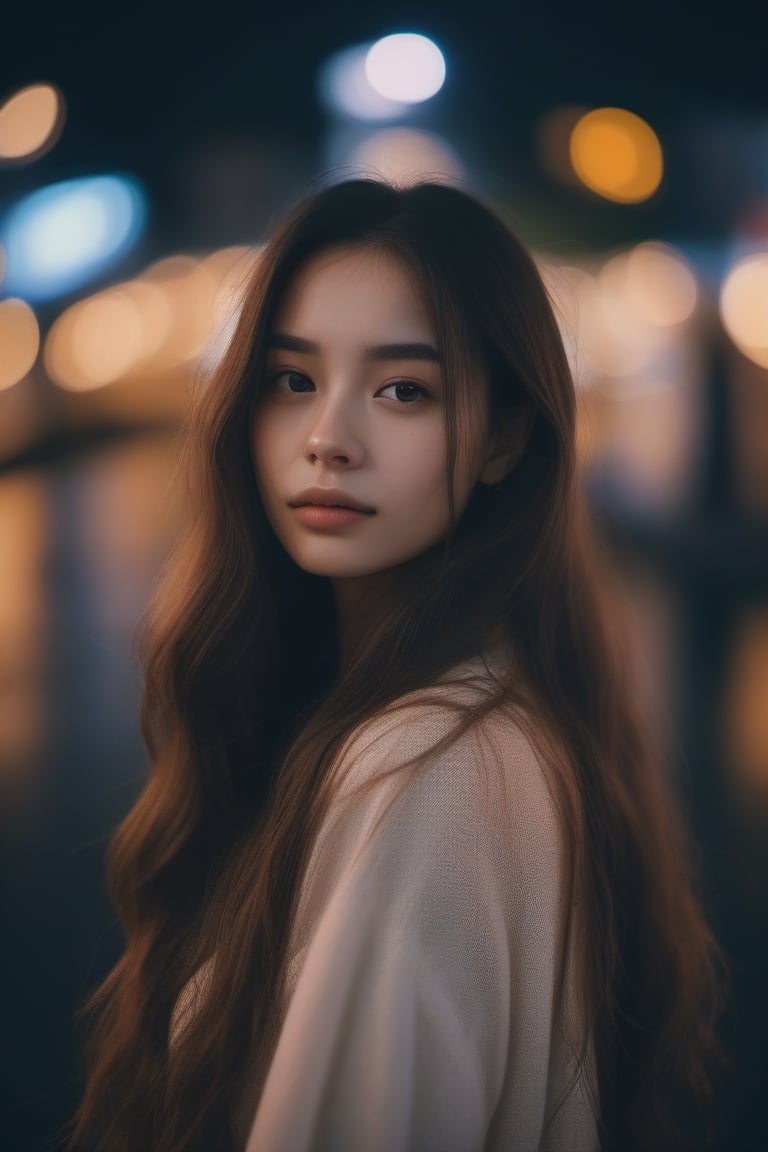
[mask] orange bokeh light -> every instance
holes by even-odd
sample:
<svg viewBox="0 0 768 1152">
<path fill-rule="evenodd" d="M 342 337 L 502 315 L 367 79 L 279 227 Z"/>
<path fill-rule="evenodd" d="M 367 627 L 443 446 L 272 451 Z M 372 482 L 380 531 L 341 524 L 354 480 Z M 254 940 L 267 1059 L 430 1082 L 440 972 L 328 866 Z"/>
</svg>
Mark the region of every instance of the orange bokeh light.
<svg viewBox="0 0 768 1152">
<path fill-rule="evenodd" d="M 2 351 L 0 358 L 0 389 L 9 388 L 24 378 L 35 363 L 39 348 L 40 339 L 38 323 L 33 310 L 22 299 L 10 298 L 0 302 L 0 347 Z"/>
<path fill-rule="evenodd" d="M 768 368 L 768 252 L 754 254 L 738 261 L 729 271 L 723 283 L 720 296 L 720 312 L 724 327 L 735 344 L 750 360 L 764 368 Z"/>
<path fill-rule="evenodd" d="M 37 84 L 26 87 L 9 98 L 0 107 L 0 160 L 29 161 L 47 152 L 59 137 L 64 119 L 64 102 L 61 93 L 52 84 Z"/>
<path fill-rule="evenodd" d="M 619 203 L 637 203 L 647 199 L 658 189 L 663 173 L 663 157 L 660 143 L 652 128 L 643 120 L 631 112 L 618 108 L 601 108 L 590 111 L 580 118 L 572 130 L 569 147 L 570 158 L 574 171 L 583 184 L 601 196 Z"/>
</svg>

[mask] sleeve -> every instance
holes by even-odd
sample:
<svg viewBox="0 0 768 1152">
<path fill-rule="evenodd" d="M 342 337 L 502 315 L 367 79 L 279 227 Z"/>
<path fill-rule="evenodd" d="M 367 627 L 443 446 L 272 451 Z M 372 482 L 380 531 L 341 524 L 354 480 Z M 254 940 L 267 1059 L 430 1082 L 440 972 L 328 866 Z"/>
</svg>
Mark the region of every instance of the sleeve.
<svg viewBox="0 0 768 1152">
<path fill-rule="evenodd" d="M 375 791 L 376 820 L 351 814 L 334 829 L 334 878 L 305 946 L 299 970 L 245 1152 L 470 1152 L 484 1148 L 511 1064 L 524 1063 L 520 1078 L 532 1086 L 516 1125 L 520 1148 L 537 1148 L 544 1108 L 551 1016 L 547 1002 L 525 1017 L 518 1000 L 526 995 L 526 953 L 554 945 L 551 910 L 557 878 L 550 853 L 557 848 L 540 819 L 534 838 L 502 835 L 498 808 L 480 779 L 487 779 L 477 742 L 470 733 L 449 751 L 435 758 L 393 799 L 386 785 Z M 546 868 L 529 859 L 531 842 L 547 855 Z M 338 868 L 338 844 L 346 845 L 344 866 Z M 511 1032 L 524 1047 L 523 1053 L 510 1048 Z M 377 755 L 387 763 L 386 743 L 378 742 Z M 314 873 L 322 879 L 322 858 Z"/>
</svg>

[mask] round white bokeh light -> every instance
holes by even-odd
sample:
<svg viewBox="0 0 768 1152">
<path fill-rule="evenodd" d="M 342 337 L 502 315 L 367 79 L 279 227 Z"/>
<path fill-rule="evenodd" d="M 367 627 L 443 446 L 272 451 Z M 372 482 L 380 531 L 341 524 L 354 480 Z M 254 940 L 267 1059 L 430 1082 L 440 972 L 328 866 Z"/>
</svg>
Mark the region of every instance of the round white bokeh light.
<svg viewBox="0 0 768 1152">
<path fill-rule="evenodd" d="M 407 103 L 417 103 L 427 100 L 438 92 L 444 83 L 446 71 L 443 55 L 435 43 L 426 37 L 411 33 L 401 33 L 387 36 L 377 41 L 368 51 L 365 62 L 365 73 L 372 88 L 386 98 Z"/>
<path fill-rule="evenodd" d="M 319 94 L 326 107 L 335 115 L 339 115 L 361 121 L 377 121 L 397 119 L 410 110 L 404 102 L 389 99 L 373 89 L 366 74 L 365 63 L 371 44 L 365 44 L 342 50 L 329 58 L 321 68 L 318 79 Z"/>
</svg>

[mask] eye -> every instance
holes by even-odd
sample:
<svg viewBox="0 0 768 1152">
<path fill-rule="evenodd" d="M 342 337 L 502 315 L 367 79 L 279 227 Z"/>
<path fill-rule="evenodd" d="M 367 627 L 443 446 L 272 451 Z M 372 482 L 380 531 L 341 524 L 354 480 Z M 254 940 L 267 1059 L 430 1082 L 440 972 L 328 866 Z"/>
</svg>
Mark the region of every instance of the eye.
<svg viewBox="0 0 768 1152">
<path fill-rule="evenodd" d="M 391 389 L 395 389 L 397 394 L 395 398 L 405 404 L 419 403 L 430 398 L 430 393 L 422 386 L 410 381 L 398 381 L 384 387 L 380 393 L 382 395 Z"/>
<path fill-rule="evenodd" d="M 314 386 L 311 380 L 300 372 L 289 370 L 281 370 L 270 375 L 267 382 L 271 388 L 282 393 L 298 393 L 305 392 Z"/>
</svg>

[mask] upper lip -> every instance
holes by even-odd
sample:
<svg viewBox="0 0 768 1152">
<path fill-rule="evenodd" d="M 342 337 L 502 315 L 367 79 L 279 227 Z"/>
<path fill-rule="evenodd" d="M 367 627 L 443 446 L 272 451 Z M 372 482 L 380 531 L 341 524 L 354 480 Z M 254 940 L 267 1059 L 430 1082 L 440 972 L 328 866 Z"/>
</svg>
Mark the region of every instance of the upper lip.
<svg viewBox="0 0 768 1152">
<path fill-rule="evenodd" d="M 356 500 L 346 493 L 338 489 L 313 487 L 306 489 L 299 493 L 295 499 L 289 502 L 291 506 L 295 507 L 308 504 L 328 506 L 341 506 L 370 514 L 374 512 L 374 509 Z"/>
</svg>

